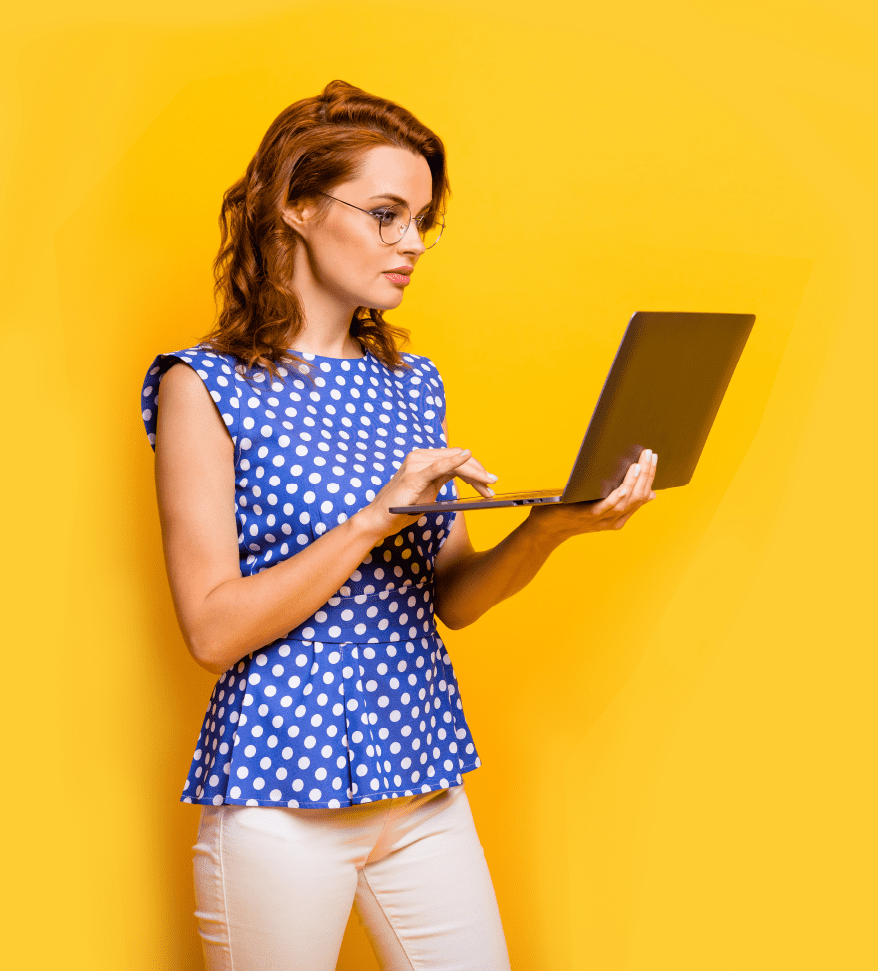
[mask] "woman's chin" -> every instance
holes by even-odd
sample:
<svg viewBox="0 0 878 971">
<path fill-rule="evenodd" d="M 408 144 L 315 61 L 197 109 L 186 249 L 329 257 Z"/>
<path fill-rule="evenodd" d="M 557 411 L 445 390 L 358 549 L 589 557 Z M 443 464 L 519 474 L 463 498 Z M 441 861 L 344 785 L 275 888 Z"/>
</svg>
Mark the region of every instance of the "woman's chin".
<svg viewBox="0 0 878 971">
<path fill-rule="evenodd" d="M 376 301 L 371 304 L 371 309 L 384 312 L 395 309 L 401 305 L 404 294 L 401 292 L 393 296 Z"/>
</svg>

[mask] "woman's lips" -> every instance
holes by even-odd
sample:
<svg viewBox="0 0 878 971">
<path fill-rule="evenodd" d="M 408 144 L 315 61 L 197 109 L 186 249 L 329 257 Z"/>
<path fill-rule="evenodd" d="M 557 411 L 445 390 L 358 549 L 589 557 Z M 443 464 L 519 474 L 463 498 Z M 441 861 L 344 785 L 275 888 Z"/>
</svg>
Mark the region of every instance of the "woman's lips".
<svg viewBox="0 0 878 971">
<path fill-rule="evenodd" d="M 406 268 L 401 268 L 391 271 L 385 271 L 384 274 L 389 280 L 395 284 L 402 286 L 407 286 L 410 282 L 410 276 L 411 270 Z"/>
</svg>

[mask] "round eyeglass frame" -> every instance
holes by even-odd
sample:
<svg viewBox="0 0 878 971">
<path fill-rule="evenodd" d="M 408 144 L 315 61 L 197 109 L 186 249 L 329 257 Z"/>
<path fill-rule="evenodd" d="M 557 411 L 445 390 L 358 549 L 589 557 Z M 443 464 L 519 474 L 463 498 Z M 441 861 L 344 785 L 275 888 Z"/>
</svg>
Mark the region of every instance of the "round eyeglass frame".
<svg viewBox="0 0 878 971">
<path fill-rule="evenodd" d="M 439 234 L 429 245 L 425 245 L 425 249 L 430 249 L 434 247 L 441 237 L 445 228 L 444 213 L 427 213 L 418 217 L 413 217 L 408 206 L 403 203 L 396 203 L 392 205 L 379 207 L 375 210 L 367 210 L 330 195 L 324 192 L 319 192 L 319 194 L 371 216 L 378 221 L 378 230 L 381 241 L 386 245 L 394 245 L 404 238 L 413 220 L 416 224 L 418 233 L 423 242 L 423 235 L 421 229 L 421 221 L 431 214 L 439 224 Z M 400 231 L 397 239 L 386 240 L 383 235 L 380 213 L 390 210 L 404 210 L 409 214 L 404 230 Z"/>
</svg>

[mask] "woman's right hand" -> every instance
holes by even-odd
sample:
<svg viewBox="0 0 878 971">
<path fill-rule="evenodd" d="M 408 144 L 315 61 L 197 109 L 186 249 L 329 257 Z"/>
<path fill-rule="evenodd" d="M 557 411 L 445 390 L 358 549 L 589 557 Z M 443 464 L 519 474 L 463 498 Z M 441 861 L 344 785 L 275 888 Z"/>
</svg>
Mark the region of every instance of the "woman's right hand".
<svg viewBox="0 0 878 971">
<path fill-rule="evenodd" d="M 393 514 L 388 511 L 392 507 L 435 502 L 440 489 L 454 477 L 459 477 L 474 487 L 482 496 L 489 497 L 494 494 L 489 485 L 497 479 L 485 470 L 468 449 L 452 448 L 418 449 L 408 454 L 390 481 L 383 486 L 371 503 L 355 514 L 376 536 L 376 545 L 388 536 L 393 535 L 420 519 L 420 514 L 409 515 Z"/>
</svg>

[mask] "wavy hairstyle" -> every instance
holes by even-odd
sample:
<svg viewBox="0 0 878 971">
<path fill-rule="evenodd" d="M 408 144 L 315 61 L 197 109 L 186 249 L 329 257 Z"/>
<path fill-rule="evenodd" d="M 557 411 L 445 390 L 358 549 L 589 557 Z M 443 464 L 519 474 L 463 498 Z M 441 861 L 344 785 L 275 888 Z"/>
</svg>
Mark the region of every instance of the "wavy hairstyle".
<svg viewBox="0 0 878 971">
<path fill-rule="evenodd" d="M 363 153 L 378 145 L 403 147 L 425 157 L 432 175 L 432 210 L 441 211 L 450 192 L 444 147 L 440 139 L 403 107 L 339 80 L 331 81 L 320 95 L 290 104 L 271 124 L 243 177 L 225 192 L 220 215 L 221 245 L 213 267 L 218 314 L 214 328 L 202 342 L 219 352 L 233 354 L 249 368 L 264 368 L 276 379 L 285 363 L 307 373 L 307 364 L 289 350 L 305 324 L 303 310 L 293 284 L 293 253 L 301 238 L 282 220 L 282 209 L 290 202 L 328 192 L 354 174 Z M 408 332 L 388 323 L 380 310 L 359 307 L 352 317 L 350 333 L 389 368 L 406 367 L 397 348 L 408 339 Z"/>
</svg>

